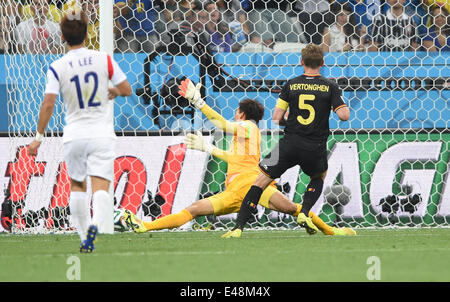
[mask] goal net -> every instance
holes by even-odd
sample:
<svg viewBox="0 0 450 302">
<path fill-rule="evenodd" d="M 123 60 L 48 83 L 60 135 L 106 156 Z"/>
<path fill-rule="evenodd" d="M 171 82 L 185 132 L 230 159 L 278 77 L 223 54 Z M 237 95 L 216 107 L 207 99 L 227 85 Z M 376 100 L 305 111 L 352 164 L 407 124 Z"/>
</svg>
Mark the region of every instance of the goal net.
<svg viewBox="0 0 450 302">
<path fill-rule="evenodd" d="M 114 99 L 115 130 L 118 137 L 115 163 L 114 200 L 116 227 L 120 231 L 120 210 L 128 209 L 147 222 L 181 210 L 198 200 L 225 190 L 227 163 L 202 152 L 190 150 L 183 144 L 186 133 L 201 130 L 205 139 L 223 149 L 227 149 L 233 138 L 216 129 L 202 114 L 177 94 L 177 85 L 185 77 L 202 84 L 202 94 L 207 104 L 229 120 L 233 120 L 240 101 L 249 98 L 259 100 L 265 107 L 264 119 L 260 122 L 262 155 L 269 153 L 283 135 L 283 129 L 273 123 L 271 119 L 280 90 L 287 80 L 302 74 L 301 51 L 309 42 L 322 45 L 326 57 L 320 74 L 337 82 L 343 92 L 343 98 L 351 112 L 350 120 L 342 123 L 332 112 L 330 122 L 331 135 L 328 140 L 328 170 L 322 194 L 312 210 L 329 225 L 359 227 L 448 227 L 450 214 L 449 144 L 450 92 L 449 46 L 439 44 L 450 34 L 448 22 L 448 4 L 437 2 L 433 7 L 408 1 L 400 7 L 392 7 L 377 0 L 366 0 L 357 6 L 355 1 L 295 1 L 286 7 L 275 1 L 153 1 L 148 0 L 126 1 L 59 1 L 31 0 L 2 2 L 2 89 L 5 105 L 1 133 L 3 176 L 2 230 L 17 232 L 51 232 L 72 230 L 69 207 L 70 184 L 62 154 L 61 136 L 64 123 L 63 101 L 59 96 L 42 145 L 36 158 L 27 154 L 26 147 L 34 138 L 49 64 L 65 53 L 58 24 L 65 10 L 72 5 L 80 6 L 90 16 L 86 47 L 100 49 L 101 5 L 112 11 L 113 31 L 104 39 L 113 41 L 115 59 L 126 74 L 134 92 L 131 97 Z M 285 172 L 277 182 L 279 190 L 295 203 L 301 203 L 309 179 L 297 165 Z M 294 217 L 258 206 L 258 213 L 250 222 L 250 228 L 298 228 Z M 200 217 L 180 228 L 198 230 L 224 229 L 233 226 L 236 213 Z"/>
</svg>

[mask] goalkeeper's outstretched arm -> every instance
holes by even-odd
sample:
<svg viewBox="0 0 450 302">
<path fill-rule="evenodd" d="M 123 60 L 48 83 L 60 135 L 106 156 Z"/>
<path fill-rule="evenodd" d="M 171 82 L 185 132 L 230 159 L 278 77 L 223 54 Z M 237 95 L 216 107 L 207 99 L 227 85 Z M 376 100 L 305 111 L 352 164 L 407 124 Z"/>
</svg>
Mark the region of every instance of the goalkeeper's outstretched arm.
<svg viewBox="0 0 450 302">
<path fill-rule="evenodd" d="M 190 133 L 186 135 L 185 142 L 188 148 L 201 151 L 206 152 L 228 163 L 228 159 L 230 155 L 230 153 L 224 150 L 218 148 L 209 143 L 205 142 L 203 138 L 201 131 L 197 131 L 197 135 L 195 134 Z"/>
<path fill-rule="evenodd" d="M 237 123 L 226 120 L 224 117 L 208 106 L 202 98 L 200 92 L 201 87 L 201 83 L 194 85 L 192 81 L 187 78 L 181 82 L 181 84 L 179 87 L 179 94 L 187 99 L 192 104 L 197 108 L 201 110 L 204 115 L 218 128 L 228 133 L 233 134 L 239 133 L 238 128 L 240 127 Z"/>
</svg>

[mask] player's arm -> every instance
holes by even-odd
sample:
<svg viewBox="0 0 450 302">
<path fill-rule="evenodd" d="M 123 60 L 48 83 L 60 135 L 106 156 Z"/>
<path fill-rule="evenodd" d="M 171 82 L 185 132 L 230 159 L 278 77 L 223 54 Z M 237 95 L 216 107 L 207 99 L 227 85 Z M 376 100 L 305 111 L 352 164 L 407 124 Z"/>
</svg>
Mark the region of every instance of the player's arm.
<svg viewBox="0 0 450 302">
<path fill-rule="evenodd" d="M 218 158 L 227 162 L 230 155 L 230 153 L 224 150 L 218 148 L 209 143 L 205 142 L 203 138 L 201 131 L 197 131 L 197 134 L 190 133 L 188 134 L 187 135 L 185 139 L 185 143 L 189 149 L 191 149 L 206 152 Z"/>
<path fill-rule="evenodd" d="M 37 130 L 38 133 L 43 134 L 48 124 L 53 113 L 57 96 L 56 94 L 45 94 L 44 96 L 44 100 L 41 106 L 39 114 L 39 118 Z"/>
<path fill-rule="evenodd" d="M 337 108 L 335 111 L 340 120 L 345 121 L 349 120 L 350 116 L 350 112 L 349 108 L 345 105 L 342 105 L 342 107 Z"/>
<path fill-rule="evenodd" d="M 289 96 L 289 85 L 287 82 L 282 88 L 280 92 L 279 96 L 277 100 L 272 119 L 274 123 L 280 126 L 286 126 L 289 104 L 288 100 Z"/>
<path fill-rule="evenodd" d="M 275 107 L 272 120 L 273 118 L 274 123 L 280 126 L 286 126 L 287 118 L 289 103 L 280 98 L 277 101 L 276 107 Z"/>
<path fill-rule="evenodd" d="M 41 106 L 39 114 L 39 118 L 36 136 L 34 141 L 29 145 L 28 150 L 29 155 L 36 155 L 39 147 L 43 139 L 44 132 L 48 124 L 53 113 L 57 96 L 56 94 L 44 94 L 44 100 Z"/>
<path fill-rule="evenodd" d="M 205 116 L 218 128 L 226 132 L 227 133 L 234 134 L 242 132 L 237 130 L 240 126 L 237 123 L 226 120 L 225 118 L 205 103 L 203 107 L 200 109 Z"/>
<path fill-rule="evenodd" d="M 126 97 L 124 96 L 130 96 L 132 92 L 131 87 L 125 75 L 115 60 L 111 58 L 111 56 L 107 54 L 107 59 L 109 78 L 115 87 L 108 88 L 108 98 L 111 100 L 118 96 Z"/>
<path fill-rule="evenodd" d="M 44 133 L 45 130 L 53 113 L 56 100 L 60 87 L 59 78 L 58 74 L 51 64 L 47 72 L 47 82 L 44 94 L 44 99 L 40 109 L 39 116 L 38 124 L 35 139 L 28 147 L 28 151 L 30 155 L 36 155 L 38 149 L 43 139 Z"/>
<path fill-rule="evenodd" d="M 349 120 L 350 116 L 350 111 L 349 109 L 343 100 L 341 95 L 342 93 L 341 89 L 336 85 L 331 85 L 332 93 L 332 97 L 331 102 L 333 110 L 337 115 L 341 121 L 345 121 Z"/>
<path fill-rule="evenodd" d="M 125 97 L 126 96 L 130 96 L 132 92 L 131 87 L 128 81 L 126 80 L 125 80 L 113 87 L 108 88 L 108 98 L 111 100 L 119 96 Z"/>
<path fill-rule="evenodd" d="M 181 82 L 178 93 L 182 96 L 186 98 L 192 104 L 197 108 L 201 110 L 204 115 L 218 128 L 228 133 L 233 134 L 246 133 L 246 131 L 239 131 L 242 126 L 237 123 L 226 120 L 224 117 L 208 106 L 202 98 L 200 93 L 201 83 L 194 85 L 190 79 L 186 79 Z"/>
</svg>

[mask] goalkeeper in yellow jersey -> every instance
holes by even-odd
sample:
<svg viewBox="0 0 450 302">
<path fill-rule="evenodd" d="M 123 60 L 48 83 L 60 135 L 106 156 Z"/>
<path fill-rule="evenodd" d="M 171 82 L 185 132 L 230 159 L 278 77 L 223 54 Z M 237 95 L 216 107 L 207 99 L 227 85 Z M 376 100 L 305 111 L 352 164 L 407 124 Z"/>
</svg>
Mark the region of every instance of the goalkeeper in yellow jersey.
<svg viewBox="0 0 450 302">
<path fill-rule="evenodd" d="M 226 189 L 222 192 L 204 199 L 199 200 L 178 213 L 168 215 L 150 222 L 140 221 L 129 209 L 123 213 L 128 226 L 138 233 L 154 230 L 177 228 L 199 216 L 215 214 L 217 216 L 238 212 L 246 193 L 260 172 L 258 164 L 260 159 L 260 134 L 257 124 L 262 119 L 264 112 L 263 106 L 257 101 L 249 99 L 240 102 L 235 114 L 235 122 L 227 121 L 219 114 L 208 106 L 201 97 L 200 92 L 201 84 L 195 85 L 187 78 L 180 85 L 179 94 L 186 98 L 197 108 L 217 127 L 225 132 L 233 135 L 232 143 L 228 151 L 222 150 L 204 141 L 200 131 L 197 135 L 188 133 L 185 142 L 188 148 L 207 152 L 228 163 L 227 176 L 225 185 Z M 300 213 L 301 205 L 293 203 L 276 188 L 273 181 L 264 191 L 260 199 L 259 204 L 267 208 L 296 216 Z M 325 235 L 355 235 L 354 231 L 349 228 L 335 228 L 329 226 L 313 213 L 309 212 L 312 221 Z M 241 237 L 241 233 L 234 232 L 232 236 L 226 234 L 222 237 Z M 317 231 L 309 231 L 311 235 Z"/>
</svg>

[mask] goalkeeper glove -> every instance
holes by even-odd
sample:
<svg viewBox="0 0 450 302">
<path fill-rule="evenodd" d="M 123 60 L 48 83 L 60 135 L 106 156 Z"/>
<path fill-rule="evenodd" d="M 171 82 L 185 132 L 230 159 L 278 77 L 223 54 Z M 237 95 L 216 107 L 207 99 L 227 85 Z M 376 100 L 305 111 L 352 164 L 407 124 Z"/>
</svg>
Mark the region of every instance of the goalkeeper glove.
<svg viewBox="0 0 450 302">
<path fill-rule="evenodd" d="M 206 152 L 210 154 L 212 154 L 214 149 L 213 145 L 209 143 L 206 143 L 203 139 L 202 133 L 199 131 L 197 131 L 197 135 L 195 134 L 189 133 L 187 134 L 185 139 L 185 143 L 189 149 L 192 149 Z"/>
<path fill-rule="evenodd" d="M 194 86 L 193 82 L 188 78 L 187 78 L 180 83 L 182 84 L 178 86 L 179 90 L 178 93 L 182 96 L 184 97 L 192 104 L 197 108 L 201 110 L 204 105 L 205 105 L 205 101 L 202 99 L 200 91 L 202 85 L 199 82 L 198 84 Z"/>
</svg>

